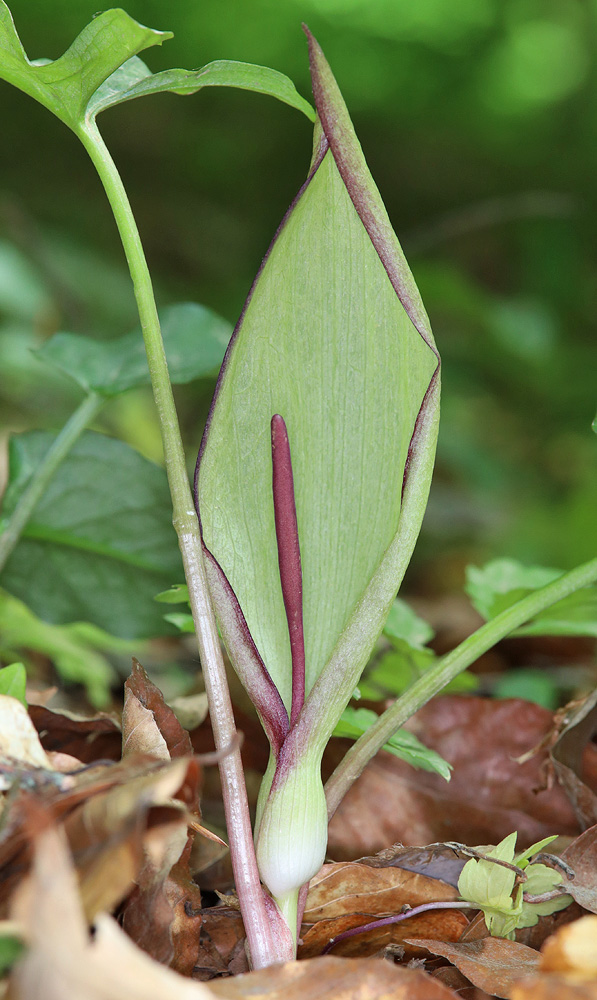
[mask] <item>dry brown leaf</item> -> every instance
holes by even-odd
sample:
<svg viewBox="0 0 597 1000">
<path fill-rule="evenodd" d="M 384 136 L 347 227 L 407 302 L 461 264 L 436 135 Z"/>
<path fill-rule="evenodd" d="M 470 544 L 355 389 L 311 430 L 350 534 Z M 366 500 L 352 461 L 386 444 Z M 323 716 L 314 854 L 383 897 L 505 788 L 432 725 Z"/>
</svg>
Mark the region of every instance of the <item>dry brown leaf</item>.
<svg viewBox="0 0 597 1000">
<path fill-rule="evenodd" d="M 566 721 L 550 751 L 550 756 L 555 772 L 571 803 L 582 831 L 597 823 L 597 796 L 594 783 L 597 773 L 597 766 L 592 772 L 593 783 L 587 781 L 582 769 L 585 765 L 586 749 L 597 728 L 597 689 L 588 695 L 581 703 L 571 706 Z"/>
<path fill-rule="evenodd" d="M 472 844 L 493 843 L 517 829 L 521 848 L 552 833 L 577 834 L 578 826 L 575 815 L 561 787 L 536 791 L 545 783 L 542 767 L 547 758 L 547 749 L 520 764 L 515 761 L 540 742 L 552 725 L 552 714 L 539 706 L 515 698 L 502 701 L 455 695 L 434 699 L 412 718 L 407 726 L 455 767 L 449 784 L 438 776 L 415 770 L 392 755 L 382 752 L 374 759 L 348 793 L 330 823 L 329 853 L 340 858 L 373 853 L 396 841 L 412 845 L 454 840 Z M 589 747 L 585 759 L 592 769 L 597 758 L 597 748 Z M 346 748 L 335 746 L 336 757 Z"/>
<path fill-rule="evenodd" d="M 89 941 L 85 920 L 77 893 L 76 876 L 62 832 L 50 826 L 36 838 L 31 875 L 20 885 L 13 902 L 12 917 L 21 927 L 29 946 L 24 958 L 15 967 L 11 979 L 11 997 L 15 1000 L 155 1000 L 210 1000 L 213 996 L 207 987 L 184 978 L 154 962 L 135 947 L 112 919 L 105 915 L 97 916 L 94 939 Z"/>
<path fill-rule="evenodd" d="M 130 890 L 132 871 L 138 872 L 142 859 L 141 846 L 148 836 L 148 822 L 155 829 L 154 838 L 164 837 L 164 827 L 173 821 L 177 831 L 182 830 L 181 851 L 187 836 L 187 814 L 184 805 L 172 799 L 186 783 L 189 775 L 191 784 L 196 784 L 197 762 L 184 760 L 161 762 L 146 757 L 136 758 L 109 767 L 95 768 L 77 776 L 75 786 L 64 792 L 56 788 L 36 790 L 35 797 L 22 790 L 12 804 L 0 835 L 0 877 L 3 885 L 5 906 L 14 887 L 27 872 L 31 859 L 25 823 L 32 800 L 49 812 L 53 819 L 64 821 L 80 869 L 84 896 L 90 917 L 101 907 L 108 908 Z M 118 851 L 122 867 L 116 865 L 110 855 L 111 850 Z"/>
<path fill-rule="evenodd" d="M 561 856 L 563 861 L 572 868 L 575 877 L 571 880 L 562 872 L 562 884 L 575 901 L 587 910 L 597 914 L 597 824 L 584 832 L 563 851 Z"/>
<path fill-rule="evenodd" d="M 288 963 L 234 977 L 211 982 L 209 987 L 213 994 L 223 1000 L 314 1000 L 458 1000 L 457 994 L 425 973 L 417 970 L 400 967 L 378 959 L 343 959 L 330 956 L 299 962 Z"/>
<path fill-rule="evenodd" d="M 41 768 L 49 771 L 53 770 L 49 760 L 41 744 L 37 733 L 25 706 L 15 698 L 5 695 L 0 695 L 0 758 L 6 758 L 27 768 Z"/>
<path fill-rule="evenodd" d="M 320 920 L 357 913 L 368 915 L 372 918 L 397 913 L 405 903 L 413 907 L 426 902 L 452 901 L 458 899 L 458 892 L 454 887 L 435 879 L 397 868 L 373 868 L 367 864 L 356 862 L 325 864 L 310 883 L 304 915 L 304 923 L 312 924 Z"/>
<path fill-rule="evenodd" d="M 492 996 L 479 988 L 472 985 L 468 979 L 457 969 L 453 966 L 443 966 L 438 969 L 431 972 L 433 978 L 454 990 L 457 994 L 460 1000 L 493 1000 Z"/>
<path fill-rule="evenodd" d="M 204 692 L 197 693 L 178 697 L 169 701 L 168 704 L 172 710 L 181 725 L 187 732 L 197 728 L 207 718 L 208 712 L 208 705 L 207 694 Z"/>
<path fill-rule="evenodd" d="M 390 946 L 401 945 L 406 959 L 422 954 L 418 947 L 405 945 L 407 938 L 414 937 L 458 941 L 469 923 L 461 910 L 451 909 L 425 913 L 408 919 L 364 932 L 337 943 L 333 949 L 334 955 L 345 957 L 365 957 L 380 954 Z M 346 931 L 376 919 L 358 912 L 319 921 L 308 928 L 304 923 L 301 932 L 301 944 L 298 954 L 300 959 L 311 958 L 321 954 L 331 940 Z"/>
<path fill-rule="evenodd" d="M 436 843 L 421 847 L 406 847 L 401 844 L 396 844 L 389 848 L 383 850 L 372 856 L 355 859 L 360 863 L 376 868 L 397 867 L 424 875 L 430 878 L 438 879 L 456 887 L 463 867 L 469 859 L 459 854 L 452 845 Z"/>
<path fill-rule="evenodd" d="M 122 720 L 122 755 L 123 759 L 132 754 L 147 754 L 163 760 L 171 760 L 166 742 L 157 725 L 153 712 L 143 706 L 134 693 L 125 686 L 124 702 Z"/>
<path fill-rule="evenodd" d="M 562 928 L 545 942 L 541 954 L 541 970 L 547 972 L 557 972 L 574 973 L 579 979 L 584 978 L 597 981 L 597 916 L 591 914 Z"/>
<path fill-rule="evenodd" d="M 517 942 L 491 937 L 472 942 L 451 943 L 443 941 L 429 941 L 414 937 L 409 939 L 409 943 L 421 948 L 425 948 L 434 955 L 446 958 L 462 972 L 470 982 L 490 994 L 502 998 L 511 998 L 514 985 L 537 968 L 539 963 L 539 956 L 537 952 Z"/>
<path fill-rule="evenodd" d="M 132 673 L 125 683 L 125 707 L 128 695 L 132 694 L 136 697 L 143 707 L 153 714 L 157 728 L 163 738 L 171 757 L 188 757 L 194 753 L 189 735 L 182 727 L 172 709 L 166 705 L 161 691 L 149 678 L 139 662 L 133 657 Z M 123 746 L 125 735 L 123 723 Z"/>
<path fill-rule="evenodd" d="M 147 863 L 137 879 L 138 885 L 126 903 L 122 915 L 122 926 L 134 942 L 156 960 L 168 965 L 185 975 L 190 975 L 196 963 L 199 950 L 199 933 L 201 926 L 201 896 L 199 887 L 191 880 L 188 869 L 189 842 L 185 831 L 181 831 L 181 839 L 177 842 L 172 838 L 168 843 L 169 848 L 176 844 L 174 853 L 179 852 L 173 864 L 171 856 L 160 869 L 157 856 L 153 858 L 154 864 Z"/>
<path fill-rule="evenodd" d="M 66 710 L 50 709 L 42 705 L 30 704 L 29 714 L 38 732 L 43 734 L 42 743 L 46 751 L 58 751 L 69 754 L 84 763 L 90 763 L 97 760 L 119 760 L 121 753 L 121 730 L 119 722 L 115 717 L 106 713 L 99 713 L 91 717 L 84 717 Z"/>
<path fill-rule="evenodd" d="M 457 890 L 444 882 L 396 867 L 378 868 L 364 862 L 326 864 L 310 883 L 301 931 L 302 946 L 299 953 L 301 959 L 319 955 L 332 938 L 345 931 L 368 923 L 382 917 L 399 913 L 403 906 L 415 907 L 423 903 L 458 900 Z M 425 937 L 444 937 L 449 940 L 457 940 L 468 925 L 467 919 L 462 912 L 455 910 L 422 914 L 399 923 L 371 930 L 335 945 L 335 954 L 350 956 L 374 954 L 391 944 L 396 944 L 413 935 Z"/>
<path fill-rule="evenodd" d="M 203 909 L 199 948 L 193 978 L 206 981 L 223 974 L 238 974 L 248 971 L 248 964 L 245 946 L 245 933 L 243 921 L 238 907 L 224 906 Z"/>
<path fill-rule="evenodd" d="M 597 1000 L 597 916 L 589 915 L 561 928 L 545 942 L 541 952 L 538 975 L 521 981 L 512 993 L 512 1000 Z"/>
<path fill-rule="evenodd" d="M 512 994 L 512 1000 L 597 1000 L 597 982 L 591 983 L 579 983 L 571 982 L 567 977 L 556 975 L 535 977 L 521 980 L 515 987 Z"/>
</svg>

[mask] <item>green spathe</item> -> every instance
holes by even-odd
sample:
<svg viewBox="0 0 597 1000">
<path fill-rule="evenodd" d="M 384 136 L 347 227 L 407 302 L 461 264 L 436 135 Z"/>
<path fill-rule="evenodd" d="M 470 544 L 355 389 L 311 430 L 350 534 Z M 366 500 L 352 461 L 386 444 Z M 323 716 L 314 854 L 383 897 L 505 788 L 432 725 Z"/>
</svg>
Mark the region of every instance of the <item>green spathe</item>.
<svg viewBox="0 0 597 1000">
<path fill-rule="evenodd" d="M 367 167 L 338 89 L 318 45 L 310 38 L 314 87 L 322 127 L 316 126 L 313 164 L 308 178 L 279 229 L 253 287 L 225 358 L 198 463 L 196 485 L 211 592 L 229 653 L 262 718 L 272 746 L 272 757 L 260 796 L 256 846 L 260 872 L 291 924 L 297 889 L 313 875 L 324 857 L 326 832 L 320 765 L 322 751 L 352 692 L 392 604 L 417 536 L 427 500 L 437 432 L 440 364 L 420 298 Z M 302 575 L 306 702 L 296 721 L 288 728 L 293 682 L 290 642 L 281 585 L 272 482 L 270 423 L 277 413 L 285 420 L 291 456 Z"/>
<path fill-rule="evenodd" d="M 205 544 L 218 560 L 238 599 L 252 637 L 287 707 L 290 703 L 291 679 L 290 650 L 278 573 L 271 482 L 269 426 L 273 413 L 283 414 L 291 445 L 303 575 L 307 694 L 321 672 L 350 616 L 398 529 L 402 485 L 408 451 L 422 401 L 437 366 L 437 358 L 422 339 L 396 295 L 328 150 L 285 222 L 253 290 L 221 380 L 200 465 L 198 495 Z"/>
</svg>

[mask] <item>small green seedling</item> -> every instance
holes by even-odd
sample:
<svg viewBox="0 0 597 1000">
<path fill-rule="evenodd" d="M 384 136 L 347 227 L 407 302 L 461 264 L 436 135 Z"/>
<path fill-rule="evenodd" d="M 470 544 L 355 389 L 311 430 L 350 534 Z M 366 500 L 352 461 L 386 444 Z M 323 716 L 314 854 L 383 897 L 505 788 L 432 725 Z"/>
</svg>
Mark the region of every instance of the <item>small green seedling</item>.
<svg viewBox="0 0 597 1000">
<path fill-rule="evenodd" d="M 515 832 L 505 838 L 482 858 L 473 858 L 465 864 L 458 882 L 458 889 L 462 899 L 477 905 L 483 911 L 488 930 L 492 936 L 514 939 L 516 929 L 533 926 L 538 922 L 539 916 L 551 914 L 567 907 L 572 901 L 571 896 L 557 890 L 562 880 L 561 872 L 540 863 L 533 863 L 531 859 L 556 838 L 551 835 L 516 856 L 515 851 L 517 836 Z M 552 896 L 542 902 L 529 901 L 528 897 Z"/>
<path fill-rule="evenodd" d="M 6 562 L 7 583 L 19 583 L 17 542 L 46 502 L 42 541 L 75 547 L 108 561 L 121 583 L 131 572 L 153 582 L 153 595 L 177 579 L 178 554 L 166 581 L 155 550 L 151 513 L 145 510 L 147 551 L 128 545 L 123 518 L 116 538 L 94 510 L 95 535 L 82 539 L 46 501 L 59 466 L 95 445 L 105 460 L 107 446 L 82 433 L 106 399 L 150 378 L 160 423 L 173 515 L 188 591 L 160 595 L 168 604 L 189 597 L 220 765 L 232 863 L 253 966 L 258 967 L 294 957 L 306 886 L 325 858 L 328 820 L 350 785 L 381 746 L 448 774 L 447 765 L 399 729 L 407 719 L 502 637 L 597 578 L 597 559 L 552 579 L 502 609 L 455 650 L 439 660 L 424 654 L 426 665 L 392 707 L 378 718 L 346 709 L 393 604 L 419 533 L 431 480 L 439 418 L 440 362 L 425 310 L 366 162 L 336 81 L 317 42 L 307 30 L 315 112 L 280 72 L 241 63 L 217 62 L 193 72 L 175 69 L 153 75 L 138 54 L 171 36 L 140 25 L 121 10 L 105 11 L 88 25 L 59 60 L 31 62 L 26 56 L 5 3 L 0 0 L 0 76 L 47 107 L 79 137 L 99 174 L 118 226 L 136 295 L 149 369 L 139 363 L 139 349 L 131 337 L 109 348 L 57 336 L 44 350 L 45 360 L 74 377 L 87 394 L 80 408 L 43 455 L 40 443 L 19 486 L 13 484 L 0 547 L 0 567 Z M 125 188 L 98 128 L 96 117 L 117 103 L 165 91 L 187 95 L 211 86 L 235 86 L 271 95 L 302 112 L 315 124 L 311 170 L 275 236 L 226 351 L 197 464 L 193 503 L 171 385 L 197 375 L 193 345 L 168 356 L 168 322 L 162 334 L 150 276 Z M 270 760 L 262 785 L 253 841 L 238 745 L 217 626 L 232 662 L 254 704 L 270 743 Z M 320 768 L 324 747 L 339 724 L 359 736 L 324 788 Z M 214 345 L 198 368 L 211 371 L 225 332 L 217 318 L 201 315 Z M 498 893 L 498 911 L 509 920 L 520 904 L 504 882 Z M 131 581 L 121 586 L 114 615 L 135 602 Z M 494 905 L 475 876 L 473 889 L 480 906 Z M 145 491 L 135 482 L 141 510 Z M 151 635 L 152 620 L 138 630 Z"/>
</svg>

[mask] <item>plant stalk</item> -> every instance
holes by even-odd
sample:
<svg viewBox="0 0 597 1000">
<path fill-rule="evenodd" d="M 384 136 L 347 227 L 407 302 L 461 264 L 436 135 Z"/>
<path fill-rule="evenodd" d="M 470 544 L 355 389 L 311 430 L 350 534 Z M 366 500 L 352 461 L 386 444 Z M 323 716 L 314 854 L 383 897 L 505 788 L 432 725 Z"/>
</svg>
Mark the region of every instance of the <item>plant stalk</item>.
<svg viewBox="0 0 597 1000">
<path fill-rule="evenodd" d="M 115 164 L 95 124 L 87 123 L 78 133 L 98 173 L 110 203 L 122 242 L 134 287 L 163 443 L 166 468 L 173 506 L 173 521 L 182 554 L 216 747 L 220 751 L 235 745 L 236 730 L 218 633 L 207 584 L 199 525 L 191 493 L 175 404 L 171 386 L 151 279 L 137 227 L 125 189 Z M 294 956 L 280 953 L 279 937 L 268 913 L 255 857 L 244 774 L 239 749 L 225 755 L 219 764 L 234 877 L 253 967 L 261 968 Z"/>
<path fill-rule="evenodd" d="M 0 571 L 4 568 L 34 510 L 58 468 L 81 434 L 97 414 L 105 402 L 105 398 L 95 392 L 91 392 L 84 399 L 65 424 L 40 464 L 34 471 L 14 510 L 8 519 L 4 529 L 0 535 Z"/>
<path fill-rule="evenodd" d="M 381 715 L 375 724 L 354 743 L 326 783 L 325 790 L 328 809 L 328 818 L 332 817 L 345 794 L 369 762 L 395 732 L 417 711 L 459 674 L 499 641 L 549 607 L 576 591 L 597 581 L 597 557 L 560 577 L 544 587 L 528 595 L 483 625 L 423 675 Z"/>
</svg>

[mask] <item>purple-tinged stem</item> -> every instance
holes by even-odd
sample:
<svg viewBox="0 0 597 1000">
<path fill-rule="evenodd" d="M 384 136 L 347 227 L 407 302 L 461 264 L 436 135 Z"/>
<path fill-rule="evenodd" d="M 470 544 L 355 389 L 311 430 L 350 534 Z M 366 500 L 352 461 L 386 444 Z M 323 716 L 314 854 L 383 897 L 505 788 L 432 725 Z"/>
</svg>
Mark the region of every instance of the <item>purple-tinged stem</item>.
<svg viewBox="0 0 597 1000">
<path fill-rule="evenodd" d="M 409 908 L 399 913 L 373 921 L 345 931 L 331 939 L 323 950 L 322 955 L 327 954 L 337 944 L 349 938 L 386 926 L 395 924 L 428 911 L 433 911 L 441 909 L 480 909 L 478 904 L 465 901 L 445 901 L 422 904 L 413 908 Z"/>
<path fill-rule="evenodd" d="M 272 462 L 273 469 L 272 480 L 274 510 L 280 578 L 290 640 L 292 667 L 292 699 L 290 721 L 291 727 L 300 714 L 305 698 L 305 656 L 302 599 L 302 573 L 290 448 L 285 420 L 278 414 L 274 414 L 271 423 Z"/>
</svg>

